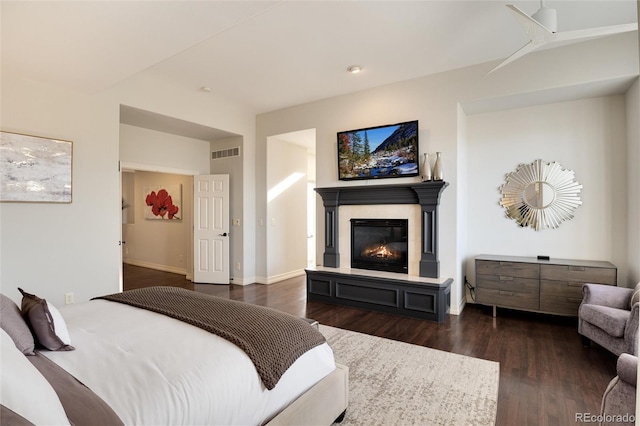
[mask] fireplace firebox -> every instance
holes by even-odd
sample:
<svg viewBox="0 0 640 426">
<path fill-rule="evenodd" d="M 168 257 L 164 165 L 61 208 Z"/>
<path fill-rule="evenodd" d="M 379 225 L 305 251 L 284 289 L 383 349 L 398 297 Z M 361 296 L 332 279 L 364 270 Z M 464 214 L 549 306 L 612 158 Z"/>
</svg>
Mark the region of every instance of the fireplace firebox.
<svg viewBox="0 0 640 426">
<path fill-rule="evenodd" d="M 386 271 L 391 272 L 408 273 L 408 219 L 351 219 L 351 268 Z"/>
</svg>

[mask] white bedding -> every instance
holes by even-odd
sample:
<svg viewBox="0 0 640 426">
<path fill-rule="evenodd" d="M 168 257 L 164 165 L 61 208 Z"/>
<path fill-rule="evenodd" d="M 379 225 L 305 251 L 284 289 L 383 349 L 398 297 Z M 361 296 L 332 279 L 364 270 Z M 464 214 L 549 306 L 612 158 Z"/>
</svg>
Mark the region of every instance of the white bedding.
<svg viewBox="0 0 640 426">
<path fill-rule="evenodd" d="M 75 351 L 42 353 L 86 385 L 111 406 L 125 424 L 168 425 L 172 424 L 207 425 L 260 424 L 269 419 L 336 368 L 331 348 L 326 343 L 310 350 L 297 360 L 284 374 L 274 389 L 268 391 L 262 383 L 251 361 L 241 349 L 218 336 L 166 316 L 118 303 L 101 300 L 86 303 L 67 305 L 59 309 L 65 319 Z"/>
</svg>

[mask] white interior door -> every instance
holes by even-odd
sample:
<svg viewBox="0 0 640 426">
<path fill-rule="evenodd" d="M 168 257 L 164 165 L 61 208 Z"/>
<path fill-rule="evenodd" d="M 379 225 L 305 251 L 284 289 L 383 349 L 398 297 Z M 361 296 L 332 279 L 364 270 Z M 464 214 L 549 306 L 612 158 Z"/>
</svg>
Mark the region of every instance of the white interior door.
<svg viewBox="0 0 640 426">
<path fill-rule="evenodd" d="M 194 276 L 193 281 L 197 283 L 229 284 L 229 175 L 224 173 L 219 175 L 200 175 L 194 176 Z"/>
</svg>

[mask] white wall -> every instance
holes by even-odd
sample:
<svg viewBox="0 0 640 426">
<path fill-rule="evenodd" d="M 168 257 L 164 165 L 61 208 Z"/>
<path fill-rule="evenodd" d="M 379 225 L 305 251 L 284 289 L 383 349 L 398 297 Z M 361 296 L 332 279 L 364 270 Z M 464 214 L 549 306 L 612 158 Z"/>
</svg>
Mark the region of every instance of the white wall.
<svg viewBox="0 0 640 426">
<path fill-rule="evenodd" d="M 267 189 L 270 194 L 267 209 L 267 219 L 264 224 L 267 230 L 267 238 L 268 244 L 265 253 L 267 267 L 265 276 L 257 278 L 259 283 L 270 283 L 302 274 L 307 262 L 307 168 L 308 156 L 306 148 L 281 140 L 276 137 L 270 137 L 267 143 L 267 161 L 268 165 L 267 182 Z"/>
<path fill-rule="evenodd" d="M 336 150 L 336 133 L 340 131 L 415 119 L 419 120 L 420 153 L 443 151 L 444 180 L 450 183 L 441 195 L 439 232 L 441 277 L 450 277 L 454 279 L 452 290 L 452 313 L 459 312 L 464 295 L 462 281 L 466 272 L 462 265 L 470 254 L 461 244 L 476 230 L 465 228 L 459 214 L 460 207 L 474 212 L 477 207 L 460 205 L 465 198 L 463 190 L 476 176 L 458 169 L 465 160 L 464 143 L 464 118 L 459 117 L 468 108 L 490 105 L 494 108 L 520 98 L 524 101 L 540 103 L 551 94 L 564 93 L 561 88 L 570 87 L 566 94 L 575 95 L 581 87 L 638 76 L 638 39 L 633 33 L 533 53 L 491 75 L 485 75 L 494 64 L 484 64 L 398 83 L 259 115 L 257 119 L 256 142 L 257 158 L 265 158 L 267 137 L 307 128 L 316 128 L 317 148 L 317 186 L 377 185 L 399 183 L 393 180 L 341 182 L 337 179 Z M 261 160 L 256 165 L 256 210 L 259 219 L 266 216 L 266 188 L 259 176 L 266 176 L 266 163 Z M 266 233 L 259 229 L 255 238 L 258 250 L 266 250 Z M 619 172 L 612 168 L 611 158 L 604 158 L 604 166 L 609 176 Z M 605 176 L 595 187 L 600 188 L 612 183 L 612 178 Z M 324 242 L 319 237 L 317 259 L 321 263 Z M 324 235 L 324 223 L 319 220 L 317 235 Z M 609 211 L 608 226 L 613 227 L 613 213 Z M 581 253 L 567 252 L 565 257 L 575 257 Z M 626 114 L 617 101 L 618 113 Z M 408 178 L 403 181 L 418 181 L 420 178 Z M 258 271 L 267 266 L 257 263 Z M 318 209 L 323 209 L 321 201 L 318 197 Z M 466 154 L 469 162 L 474 161 L 470 154 Z M 466 183 L 459 181 L 466 173 Z M 511 165 L 501 173 L 505 173 L 511 169 Z M 594 246 L 600 242 L 588 241 Z"/>
<path fill-rule="evenodd" d="M 241 135 L 244 141 L 244 165 L 249 164 L 253 174 L 255 130 L 255 116 L 249 109 L 198 90 L 188 91 L 170 85 L 146 73 L 142 73 L 102 92 L 91 94 L 83 94 L 46 84 L 26 80 L 3 70 L 1 81 L 2 89 L 0 127 L 4 130 L 74 141 L 73 176 L 73 203 L 64 205 L 11 203 L 0 203 L 0 291 L 17 301 L 21 300 L 16 286 L 45 298 L 55 304 L 63 304 L 65 292 L 74 292 L 77 303 L 93 297 L 119 291 L 121 280 L 121 210 L 119 160 L 120 105 L 126 105 Z M 251 219 L 249 234 L 244 235 L 245 274 L 254 275 L 255 261 L 254 225 Z M 251 182 L 244 182 L 245 214 L 253 219 L 254 193 Z M 176 163 L 168 166 L 180 167 L 180 159 L 176 157 Z"/>
<path fill-rule="evenodd" d="M 152 166 L 159 166 L 160 168 L 177 169 L 203 174 L 209 173 L 210 142 L 176 135 L 125 124 L 120 124 L 120 132 L 119 157 L 121 162 Z"/>
<path fill-rule="evenodd" d="M 229 203 L 230 230 L 229 234 L 230 252 L 230 278 L 232 283 L 237 284 L 249 284 L 255 282 L 255 278 L 252 276 L 247 277 L 242 275 L 243 266 L 252 259 L 245 257 L 243 251 L 243 241 L 246 225 L 244 216 L 243 181 L 244 164 L 243 163 L 244 153 L 242 137 L 229 137 L 231 138 L 220 139 L 211 143 L 211 151 L 215 151 L 234 148 L 240 148 L 240 156 L 210 160 L 210 169 L 212 174 L 229 174 L 229 184 L 230 198 Z M 238 220 L 237 225 L 234 225 L 234 220 Z"/>
<path fill-rule="evenodd" d="M 133 201 L 135 196 L 135 176 L 133 170 L 127 171 L 123 170 L 121 174 L 121 185 L 122 193 L 121 191 L 122 203 L 122 221 L 123 225 L 130 223 L 134 223 L 135 219 L 135 209 L 136 205 Z M 125 254 L 122 258 L 126 258 Z"/>
<path fill-rule="evenodd" d="M 63 303 L 65 292 L 74 292 L 76 301 L 86 300 L 96 295 L 116 292 L 119 288 L 119 276 L 121 208 L 118 167 L 118 109 L 102 102 L 99 98 L 17 78 L 11 80 L 3 71 L 2 78 L 2 107 L 1 126 L 3 130 L 73 141 L 73 200 L 72 204 L 8 203 L 0 204 L 0 242 L 1 258 L 0 285 L 2 293 L 19 302 L 18 286 L 55 304 Z"/>
<path fill-rule="evenodd" d="M 626 100 L 627 158 L 627 181 L 628 203 L 628 269 L 627 286 L 631 287 L 640 281 L 640 161 L 640 109 L 640 82 L 638 80 L 627 93 Z"/>
<path fill-rule="evenodd" d="M 457 247 L 461 248 L 458 250 L 456 263 L 461 267 L 462 273 L 460 277 L 460 290 L 458 294 L 458 311 L 462 310 L 467 299 L 471 295 L 466 291 L 467 269 L 468 263 L 474 263 L 467 256 L 467 252 L 463 248 L 467 247 L 469 231 L 467 217 L 471 211 L 468 203 L 469 171 L 467 166 L 468 156 L 468 138 L 467 129 L 468 127 L 467 116 L 460 105 L 458 105 L 457 112 L 458 121 L 457 126 L 458 137 L 457 142 L 458 160 L 456 166 L 459 178 L 459 190 L 457 194 L 457 201 L 458 205 L 456 221 L 457 227 Z"/>
<path fill-rule="evenodd" d="M 467 239 L 466 254 L 468 258 L 481 254 L 507 254 L 521 256 L 547 255 L 553 258 L 566 258 L 610 261 L 619 267 L 618 283 L 626 283 L 626 219 L 627 214 L 626 167 L 626 133 L 624 96 L 611 96 L 528 107 L 471 116 L 467 118 L 467 156 L 466 171 L 469 178 L 467 182 Z M 504 182 L 505 174 L 515 170 L 520 163 L 530 163 L 537 159 L 558 163 L 567 169 L 574 171 L 576 180 L 584 186 L 580 195 L 583 203 L 576 211 L 574 219 L 562 223 L 558 229 L 536 231 L 530 228 L 519 228 L 513 220 L 505 218 L 505 210 L 499 204 L 500 197 L 499 188 Z M 475 283 L 473 261 L 467 264 L 467 274 L 470 282 Z"/>
</svg>

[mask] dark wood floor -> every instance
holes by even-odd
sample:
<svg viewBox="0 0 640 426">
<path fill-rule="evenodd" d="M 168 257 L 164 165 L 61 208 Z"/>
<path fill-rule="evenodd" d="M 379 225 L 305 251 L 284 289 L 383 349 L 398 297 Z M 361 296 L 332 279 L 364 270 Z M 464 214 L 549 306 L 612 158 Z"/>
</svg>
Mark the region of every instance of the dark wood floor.
<svg viewBox="0 0 640 426">
<path fill-rule="evenodd" d="M 577 333 L 576 319 L 498 309 L 498 318 L 492 318 L 491 309 L 477 305 L 468 304 L 460 316 L 450 315 L 444 323 L 438 323 L 306 301 L 304 276 L 269 285 L 252 284 L 247 286 L 194 284 L 186 280 L 184 276 L 125 265 L 124 270 L 125 289 L 154 285 L 175 285 L 218 296 L 273 308 L 298 316 L 316 319 L 322 324 L 465 355 L 500 362 L 500 382 L 498 404 L 497 425 L 547 425 L 554 426 L 575 424 L 576 413 L 599 413 L 602 395 L 608 383 L 615 375 L 616 357 L 596 345 L 584 348 Z"/>
</svg>

